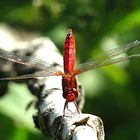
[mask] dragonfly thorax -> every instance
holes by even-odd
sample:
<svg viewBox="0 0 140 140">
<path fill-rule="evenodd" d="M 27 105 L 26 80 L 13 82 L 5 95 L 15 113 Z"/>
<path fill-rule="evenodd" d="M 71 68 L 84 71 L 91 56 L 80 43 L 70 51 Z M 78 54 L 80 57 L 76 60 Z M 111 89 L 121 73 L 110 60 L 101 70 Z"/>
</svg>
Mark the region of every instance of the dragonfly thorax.
<svg viewBox="0 0 140 140">
<path fill-rule="evenodd" d="M 62 77 L 62 84 L 63 92 L 63 96 L 66 100 L 67 102 L 71 102 L 75 101 L 75 100 L 78 96 L 78 92 L 77 85 L 76 76 L 75 75 L 69 76 L 71 75 L 66 75 Z"/>
</svg>

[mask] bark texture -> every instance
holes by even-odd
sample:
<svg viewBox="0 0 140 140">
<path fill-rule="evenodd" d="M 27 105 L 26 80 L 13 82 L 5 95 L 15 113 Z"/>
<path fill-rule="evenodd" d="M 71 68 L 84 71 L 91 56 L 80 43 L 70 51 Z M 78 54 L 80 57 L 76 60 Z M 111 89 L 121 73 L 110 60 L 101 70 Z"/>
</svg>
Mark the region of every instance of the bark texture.
<svg viewBox="0 0 140 140">
<path fill-rule="evenodd" d="M 89 139 L 96 140 L 104 140 L 104 129 L 102 120 L 98 117 L 94 115 L 81 113 L 82 114 L 78 114 L 74 113 L 76 109 L 74 103 L 69 103 L 68 106 L 69 110 L 66 110 L 64 117 L 63 110 L 65 101 L 62 96 L 62 92 L 61 77 L 59 76 L 50 76 L 52 77 L 47 77 L 17 81 L 18 82 L 24 82 L 28 85 L 29 89 L 33 95 L 35 95 L 36 99 L 35 106 L 37 110 L 37 113 L 33 115 L 34 122 L 36 127 L 42 131 L 45 136 L 51 135 L 52 139 L 57 140 L 81 140 L 86 139 L 91 140 Z M 59 52 L 56 48 L 54 44 L 49 39 L 45 37 L 34 39 L 30 41 L 21 41 L 15 42 L 11 49 L 1 45 L 1 49 L 11 50 L 9 51 L 15 52 L 19 55 L 27 55 L 31 57 L 29 62 L 33 60 L 33 62 L 38 63 L 38 59 L 40 59 L 40 66 L 44 65 L 44 61 L 48 63 L 53 67 L 63 71 L 62 67 L 63 63 L 63 59 Z M 1 67 L 1 73 L 4 73 L 3 77 L 7 76 L 11 76 L 10 71 L 16 71 L 18 75 L 30 73 L 37 71 L 40 68 L 30 67 L 26 67 L 22 65 L 11 63 L 13 64 L 7 64 L 3 63 Z M 78 89 L 79 87 L 79 96 L 76 102 L 81 111 L 84 101 L 84 92 L 82 87 L 79 83 Z M 7 82 L 4 82 L 7 88 Z M 71 110 L 72 112 L 68 111 Z"/>
</svg>

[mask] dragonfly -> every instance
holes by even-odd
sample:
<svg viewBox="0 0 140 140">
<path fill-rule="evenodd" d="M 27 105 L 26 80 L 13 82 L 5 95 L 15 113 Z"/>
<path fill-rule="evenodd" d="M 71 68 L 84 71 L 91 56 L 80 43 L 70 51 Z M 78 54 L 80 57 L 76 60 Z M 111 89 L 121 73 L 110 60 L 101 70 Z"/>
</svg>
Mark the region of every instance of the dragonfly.
<svg viewBox="0 0 140 140">
<path fill-rule="evenodd" d="M 64 47 L 63 64 L 64 72 L 62 72 L 58 70 L 53 67 L 48 63 L 37 59 L 32 59 L 31 57 L 25 56 L 20 56 L 12 52 L 10 52 L 0 49 L 0 58 L 3 59 L 17 63 L 28 66 L 41 69 L 38 71 L 32 74 L 28 74 L 14 77 L 2 78 L 0 78 L 0 80 L 8 80 L 25 79 L 41 77 L 56 76 L 61 76 L 62 78 L 62 83 L 63 97 L 65 100 L 63 111 L 64 115 L 66 107 L 68 110 L 68 103 L 72 102 L 75 104 L 77 112 L 80 113 L 80 112 L 77 106 L 76 101 L 77 98 L 79 93 L 78 88 L 77 78 L 76 76 L 81 73 L 94 69 L 105 66 L 117 63 L 128 60 L 135 57 L 139 57 L 140 55 L 139 53 L 137 53 L 126 55 L 121 55 L 127 53 L 131 50 L 140 46 L 140 41 L 137 40 L 125 45 L 122 47 L 112 49 L 108 51 L 108 53 L 102 56 L 97 59 L 88 61 L 77 66 L 75 66 L 75 57 L 76 49 L 75 40 L 72 31 L 72 29 L 68 29 L 68 30 L 64 43 Z"/>
</svg>

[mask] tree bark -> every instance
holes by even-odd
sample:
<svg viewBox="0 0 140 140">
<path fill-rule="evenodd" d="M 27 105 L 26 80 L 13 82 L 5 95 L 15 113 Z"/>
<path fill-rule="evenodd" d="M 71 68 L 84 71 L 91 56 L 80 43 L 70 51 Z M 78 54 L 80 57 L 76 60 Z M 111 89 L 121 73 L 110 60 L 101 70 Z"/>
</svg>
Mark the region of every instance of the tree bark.
<svg viewBox="0 0 140 140">
<path fill-rule="evenodd" d="M 33 115 L 34 122 L 36 127 L 42 131 L 44 135 L 49 136 L 47 135 L 51 135 L 52 139 L 57 140 L 71 140 L 69 139 L 76 140 L 86 139 L 91 140 L 89 139 L 96 140 L 104 140 L 104 128 L 102 120 L 98 117 L 94 115 L 81 113 L 81 114 L 74 113 L 76 109 L 74 103 L 69 103 L 68 106 L 69 110 L 67 109 L 64 116 L 63 111 L 65 100 L 62 96 L 62 92 L 61 77 L 57 76 L 52 76 L 54 77 L 48 77 L 32 79 L 25 81 L 28 86 L 31 93 L 35 95 L 37 99 L 35 106 L 37 110 L 37 114 Z M 55 46 L 48 38 L 42 37 L 43 38 L 38 38 L 31 41 L 17 42 L 15 46 L 14 45 L 11 51 L 15 51 L 23 55 L 27 55 L 27 54 L 31 56 L 31 59 L 37 58 L 43 61 L 41 62 L 46 61 L 51 64 L 54 68 L 59 68 L 57 69 L 62 70 L 63 61 L 62 57 L 59 52 L 56 48 Z M 22 66 L 12 64 L 12 67 L 10 64 L 10 69 L 7 69 L 10 71 L 14 69 L 15 69 L 18 74 L 23 74 L 36 71 L 37 69 L 33 68 L 29 68 Z M 79 94 L 80 94 L 77 100 L 77 104 L 81 111 L 83 105 L 84 99 L 84 94 L 82 86 L 79 83 Z M 2 64 L 1 71 L 5 71 L 4 66 Z M 1 50 L 2 49 L 6 48 L 3 46 L 1 46 Z"/>
</svg>

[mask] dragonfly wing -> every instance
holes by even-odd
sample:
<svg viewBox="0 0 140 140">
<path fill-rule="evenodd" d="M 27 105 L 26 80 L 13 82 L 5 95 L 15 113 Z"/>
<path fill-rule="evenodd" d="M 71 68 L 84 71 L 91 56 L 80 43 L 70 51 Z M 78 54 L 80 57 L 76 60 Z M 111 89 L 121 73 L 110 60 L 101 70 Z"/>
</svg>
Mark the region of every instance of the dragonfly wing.
<svg viewBox="0 0 140 140">
<path fill-rule="evenodd" d="M 34 57 L 24 56 L 19 55 L 15 53 L 6 51 L 2 49 L 0 49 L 0 58 L 10 61 L 21 64 L 31 67 L 40 69 L 41 70 L 45 70 L 53 67 L 54 66 L 50 66 L 52 65 L 42 60 L 38 59 Z"/>
<path fill-rule="evenodd" d="M 12 80 L 25 79 L 29 79 L 41 77 L 55 76 L 61 76 L 64 74 L 60 71 L 56 71 L 53 69 L 54 70 L 50 69 L 47 71 L 40 71 L 33 73 L 35 74 L 30 74 L 24 75 L 13 77 L 4 78 L 0 78 L 0 80 Z"/>
<path fill-rule="evenodd" d="M 110 65 L 115 63 L 119 63 L 119 62 L 128 60 L 134 57 L 136 57 L 140 56 L 140 54 L 133 54 L 126 56 L 122 56 L 122 54 L 123 54 L 127 55 L 125 53 L 134 48 L 139 46 L 140 45 L 140 41 L 135 41 L 133 42 L 132 42 L 126 45 L 122 48 L 117 48 L 110 50 L 107 54 L 103 56 L 98 59 L 94 60 L 91 60 L 79 65 L 80 66 L 76 67 L 75 72 L 75 74 L 77 74 L 93 69 L 104 66 Z"/>
</svg>

